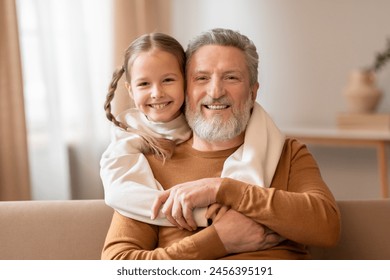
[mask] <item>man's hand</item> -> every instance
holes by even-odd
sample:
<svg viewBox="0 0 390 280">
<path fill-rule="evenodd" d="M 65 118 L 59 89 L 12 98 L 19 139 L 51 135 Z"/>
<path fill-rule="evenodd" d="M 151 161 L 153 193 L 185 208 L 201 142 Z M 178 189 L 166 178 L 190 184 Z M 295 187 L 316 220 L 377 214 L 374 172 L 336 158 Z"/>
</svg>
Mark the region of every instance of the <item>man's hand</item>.
<svg viewBox="0 0 390 280">
<path fill-rule="evenodd" d="M 193 209 L 199 207 L 205 207 L 215 202 L 217 193 L 222 180 L 221 178 L 206 178 L 177 185 L 161 193 L 155 200 L 152 206 L 152 213 L 151 218 L 153 219 L 157 216 L 160 209 L 162 207 L 161 211 L 172 224 L 191 231 L 196 229 L 197 226 L 193 218 Z"/>
<path fill-rule="evenodd" d="M 253 220 L 234 210 L 230 209 L 223 216 L 216 220 L 213 224 L 226 250 L 229 254 L 236 253 L 264 250 L 275 246 L 286 239 L 264 226 L 253 221 Z"/>
</svg>

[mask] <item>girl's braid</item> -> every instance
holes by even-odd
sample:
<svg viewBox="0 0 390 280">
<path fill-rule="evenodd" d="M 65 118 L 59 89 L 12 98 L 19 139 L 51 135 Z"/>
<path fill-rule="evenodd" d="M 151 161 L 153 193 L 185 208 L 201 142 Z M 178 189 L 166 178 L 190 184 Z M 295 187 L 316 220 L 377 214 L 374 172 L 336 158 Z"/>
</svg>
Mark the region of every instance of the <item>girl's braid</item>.
<svg viewBox="0 0 390 280">
<path fill-rule="evenodd" d="M 125 67 L 121 67 L 121 68 L 116 70 L 113 74 L 111 82 L 109 86 L 108 92 L 106 98 L 106 100 L 104 104 L 104 109 L 106 113 L 106 117 L 117 126 L 125 130 L 129 127 L 125 124 L 117 120 L 111 111 L 111 103 L 114 97 L 118 82 L 122 76 L 125 71 Z"/>
</svg>

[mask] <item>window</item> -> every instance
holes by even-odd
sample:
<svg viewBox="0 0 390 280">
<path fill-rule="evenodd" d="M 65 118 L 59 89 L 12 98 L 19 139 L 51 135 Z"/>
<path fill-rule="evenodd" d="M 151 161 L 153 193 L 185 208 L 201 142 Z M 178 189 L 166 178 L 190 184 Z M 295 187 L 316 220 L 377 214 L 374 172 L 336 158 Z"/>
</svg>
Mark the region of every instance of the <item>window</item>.
<svg viewBox="0 0 390 280">
<path fill-rule="evenodd" d="M 27 122 L 29 151 L 33 199 L 44 199 L 94 198 L 102 196 L 99 175 L 99 162 L 100 156 L 109 139 L 108 124 L 105 120 L 103 106 L 107 87 L 113 70 L 112 57 L 112 0 L 17 0 L 20 39 L 24 84 L 25 105 Z"/>
</svg>

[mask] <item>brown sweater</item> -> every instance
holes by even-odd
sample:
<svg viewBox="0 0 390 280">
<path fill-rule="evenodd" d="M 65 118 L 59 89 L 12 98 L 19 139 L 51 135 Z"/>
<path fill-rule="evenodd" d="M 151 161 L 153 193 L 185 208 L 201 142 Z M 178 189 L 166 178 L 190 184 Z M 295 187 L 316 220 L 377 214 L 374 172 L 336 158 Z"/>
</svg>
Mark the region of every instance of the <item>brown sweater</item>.
<svg viewBox="0 0 390 280">
<path fill-rule="evenodd" d="M 310 257 L 307 251 L 307 246 L 332 246 L 336 244 L 340 233 L 340 216 L 335 200 L 321 177 L 317 164 L 304 145 L 293 139 L 287 139 L 276 171 L 270 188 L 262 188 L 226 178 L 223 182 L 217 195 L 217 202 L 227 205 L 275 231 L 288 239 L 277 246 L 267 250 L 228 255 L 214 227 L 210 226 L 193 232 L 178 229 L 174 227 L 160 227 L 140 222 L 115 213 L 106 240 L 102 254 L 102 259 L 306 259 Z M 233 153 L 236 149 L 214 152 L 200 152 L 191 148 L 192 139 L 178 146 L 173 157 L 163 165 L 160 161 L 152 157 L 147 157 L 156 178 L 162 185 L 166 189 L 183 182 L 209 177 L 219 177 L 223 164 L 227 157 Z"/>
</svg>

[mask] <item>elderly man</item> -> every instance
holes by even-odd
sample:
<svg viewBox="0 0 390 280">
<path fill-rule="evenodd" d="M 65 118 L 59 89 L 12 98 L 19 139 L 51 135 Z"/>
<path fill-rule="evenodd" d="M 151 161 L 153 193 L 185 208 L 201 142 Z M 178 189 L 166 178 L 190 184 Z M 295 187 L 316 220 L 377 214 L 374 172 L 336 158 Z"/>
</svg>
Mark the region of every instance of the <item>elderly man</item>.
<svg viewBox="0 0 390 280">
<path fill-rule="evenodd" d="M 293 139 L 285 139 L 279 152 L 273 152 L 263 158 L 271 157 L 275 163 L 271 176 L 265 172 L 263 187 L 240 179 L 226 178 L 221 173 L 227 158 L 243 147 L 248 136 L 271 147 L 274 139 L 271 132 L 264 128 L 266 123 L 258 123 L 258 134 L 246 135 L 246 130 L 255 109 L 255 100 L 258 88 L 257 74 L 258 58 L 255 46 L 247 37 L 231 30 L 215 29 L 200 35 L 190 42 L 187 51 L 187 92 L 186 117 L 194 133 L 193 138 L 177 146 L 174 156 L 164 164 L 152 156 L 147 156 L 155 177 L 165 189 L 153 206 L 154 214 L 162 205 L 162 211 L 172 223 L 191 230 L 182 230 L 176 227 L 161 227 L 140 222 L 115 213 L 103 249 L 102 258 L 118 259 L 309 259 L 307 246 L 332 246 L 338 241 L 340 227 L 340 217 L 334 198 L 322 179 L 317 165 L 305 146 Z M 192 218 L 193 208 L 209 206 L 208 216 L 214 220 L 207 228 L 197 229 Z M 244 167 L 238 164 L 232 167 L 238 175 Z M 269 162 L 260 160 L 260 165 Z M 269 153 L 268 148 L 263 153 Z"/>
</svg>

